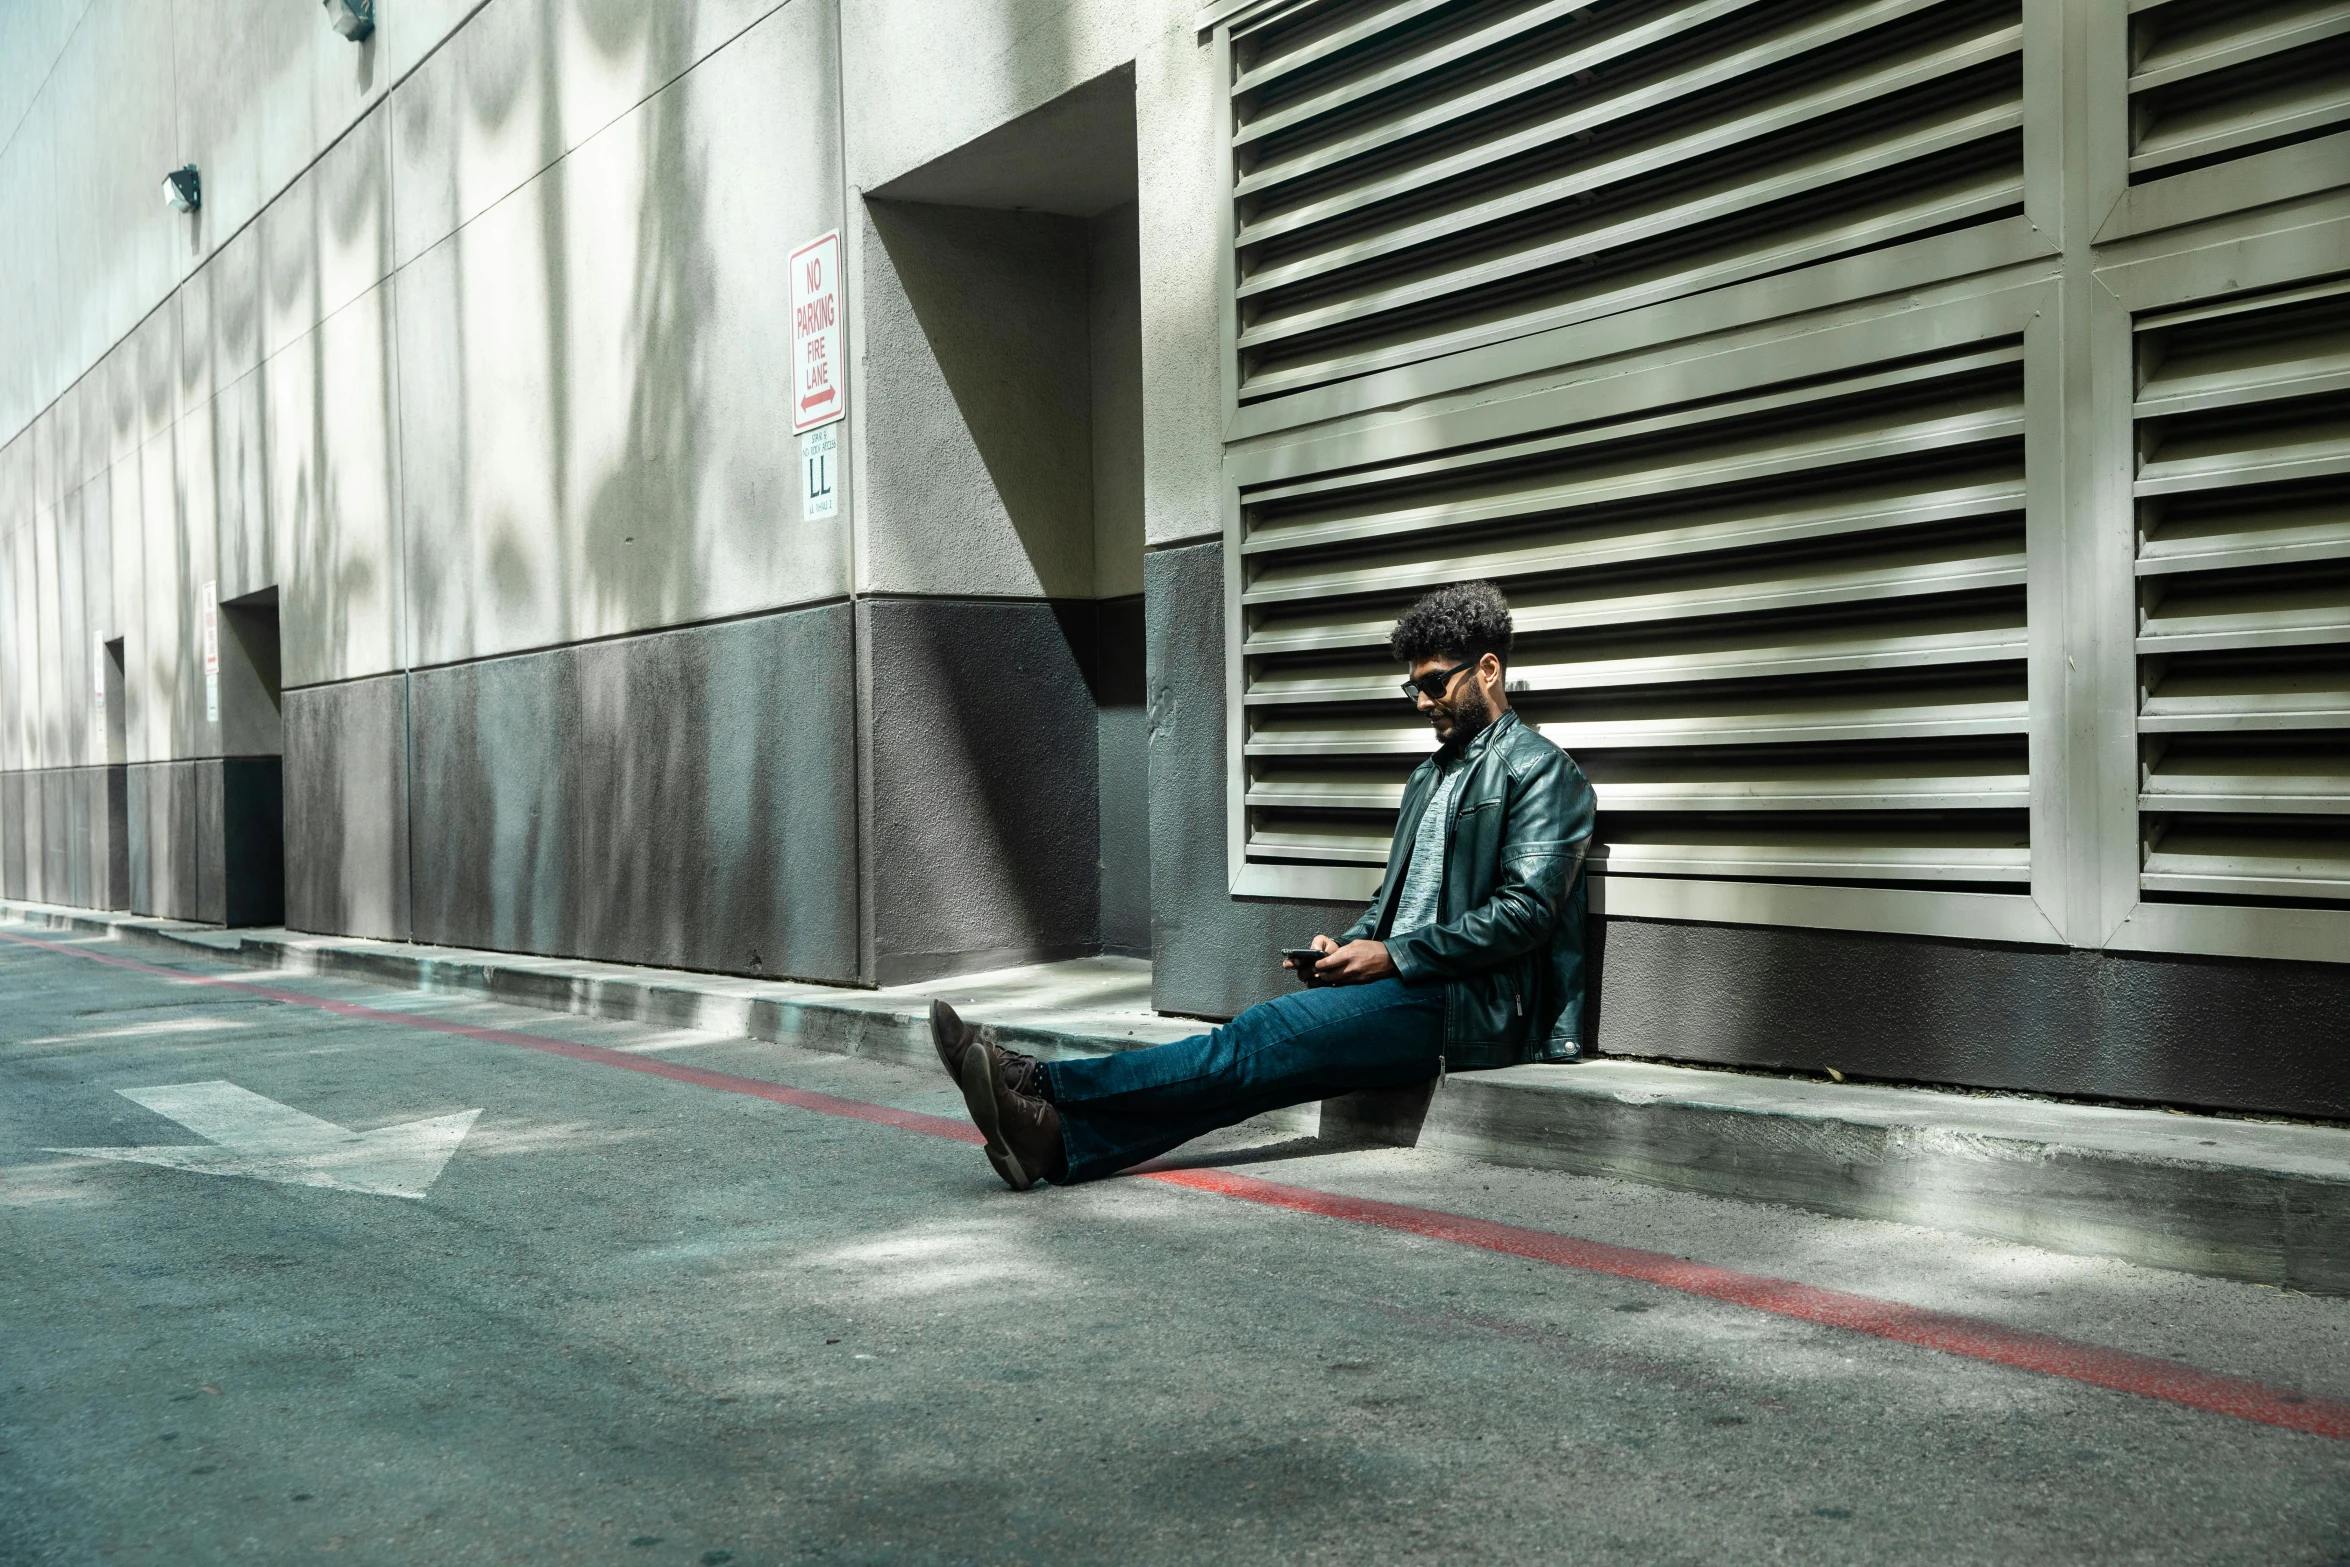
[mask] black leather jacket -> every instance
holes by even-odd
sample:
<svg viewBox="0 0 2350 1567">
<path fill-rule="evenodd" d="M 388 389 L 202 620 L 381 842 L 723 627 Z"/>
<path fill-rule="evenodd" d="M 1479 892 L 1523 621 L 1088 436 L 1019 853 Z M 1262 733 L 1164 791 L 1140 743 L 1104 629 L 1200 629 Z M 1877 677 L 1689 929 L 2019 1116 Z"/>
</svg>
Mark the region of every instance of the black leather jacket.
<svg viewBox="0 0 2350 1567">
<path fill-rule="evenodd" d="M 1447 1065 L 1458 1070 L 1575 1058 L 1582 1050 L 1587 887 L 1582 865 L 1594 824 L 1594 794 L 1574 760 L 1507 712 L 1472 744 L 1453 800 L 1438 922 L 1399 936 L 1388 936 L 1420 823 L 1440 774 L 1434 758 L 1422 763 L 1408 781 L 1382 884 L 1368 911 L 1340 940 L 1384 940 L 1399 976 L 1408 984 L 1444 982 Z"/>
</svg>

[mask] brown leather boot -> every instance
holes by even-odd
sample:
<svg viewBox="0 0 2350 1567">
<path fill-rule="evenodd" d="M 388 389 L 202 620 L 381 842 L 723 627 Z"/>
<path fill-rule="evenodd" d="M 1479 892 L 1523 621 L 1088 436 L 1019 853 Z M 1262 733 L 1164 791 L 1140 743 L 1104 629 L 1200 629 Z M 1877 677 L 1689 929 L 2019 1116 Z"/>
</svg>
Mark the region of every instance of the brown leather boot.
<svg viewBox="0 0 2350 1567">
<path fill-rule="evenodd" d="M 1067 1171 L 1057 1111 L 1050 1102 L 1011 1090 L 994 1052 L 968 1049 L 963 1053 L 961 1082 L 969 1114 L 985 1139 L 985 1153 L 1001 1177 L 1016 1191 L 1028 1190 L 1039 1179 L 1059 1179 Z"/>
<path fill-rule="evenodd" d="M 962 1020 L 948 1004 L 935 1000 L 930 1005 L 930 1026 L 936 1050 L 949 1075 L 960 1084 L 964 1058 L 971 1045 L 979 1043 L 976 1029 Z M 1004 1078 L 1012 1092 L 1039 1098 L 1046 1097 L 1046 1081 L 1042 1063 L 1030 1056 L 998 1046 L 982 1045 L 983 1050 L 995 1054 Z"/>
</svg>

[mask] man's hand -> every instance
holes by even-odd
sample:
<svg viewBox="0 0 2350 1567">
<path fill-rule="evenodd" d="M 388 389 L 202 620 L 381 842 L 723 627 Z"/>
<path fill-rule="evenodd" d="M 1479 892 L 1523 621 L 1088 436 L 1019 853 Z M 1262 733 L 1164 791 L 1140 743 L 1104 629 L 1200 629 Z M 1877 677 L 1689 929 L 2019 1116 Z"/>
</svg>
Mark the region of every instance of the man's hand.
<svg viewBox="0 0 2350 1567">
<path fill-rule="evenodd" d="M 1311 972 L 1313 983 L 1339 985 L 1366 983 L 1394 976 L 1397 972 L 1384 944 L 1376 941 L 1360 940 L 1340 946 L 1326 936 L 1316 936 L 1313 945 L 1324 954 Z"/>
</svg>

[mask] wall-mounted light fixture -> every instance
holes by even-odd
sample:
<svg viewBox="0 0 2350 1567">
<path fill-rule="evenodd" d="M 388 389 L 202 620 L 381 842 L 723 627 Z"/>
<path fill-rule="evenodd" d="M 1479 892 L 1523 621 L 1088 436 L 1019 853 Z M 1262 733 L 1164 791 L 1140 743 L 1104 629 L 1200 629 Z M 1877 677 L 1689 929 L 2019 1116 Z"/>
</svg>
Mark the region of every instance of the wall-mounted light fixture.
<svg viewBox="0 0 2350 1567">
<path fill-rule="evenodd" d="M 164 199 L 175 211 L 186 213 L 197 211 L 201 204 L 201 186 L 197 167 L 192 163 L 167 173 L 162 182 Z"/>
<path fill-rule="evenodd" d="M 323 0 L 324 7 L 335 30 L 354 42 L 364 40 L 374 29 L 373 0 Z"/>
</svg>

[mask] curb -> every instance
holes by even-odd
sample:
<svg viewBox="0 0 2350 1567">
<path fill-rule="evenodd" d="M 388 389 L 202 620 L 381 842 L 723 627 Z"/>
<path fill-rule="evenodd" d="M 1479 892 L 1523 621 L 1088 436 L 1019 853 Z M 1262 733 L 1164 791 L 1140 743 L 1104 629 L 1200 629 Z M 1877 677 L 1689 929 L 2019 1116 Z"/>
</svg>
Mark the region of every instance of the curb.
<svg viewBox="0 0 2350 1567">
<path fill-rule="evenodd" d="M 1497 1163 L 1624 1179 L 1691 1192 L 1780 1203 L 1843 1217 L 1885 1220 L 2323 1294 L 2350 1294 L 2350 1130 L 1871 1085 L 1836 1085 L 1698 1070 L 1625 1060 L 1565 1068 L 1522 1068 L 1448 1080 L 1429 1108 L 1417 1145 Z"/>
<path fill-rule="evenodd" d="M 900 997 L 790 981 L 770 981 L 518 954 L 495 954 L 388 942 L 240 931 L 140 916 L 109 914 L 0 900 L 0 917 L 52 930 L 111 936 L 137 945 L 281 972 L 350 979 L 431 993 L 464 995 L 555 1013 L 709 1032 L 927 1068 L 936 1066 L 925 1009 Z M 983 1039 L 1045 1058 L 1099 1054 L 1184 1037 L 1199 1027 L 1191 1022 L 1123 1035 L 1065 1030 L 970 1017 Z"/>
<path fill-rule="evenodd" d="M 1919 1089 L 1777 1078 L 1604 1058 L 1573 1066 L 1531 1066 L 1460 1075 L 1414 1090 L 1357 1094 L 1307 1107 L 1266 1119 L 1334 1141 L 1419 1146 L 1497 1164 L 1624 1180 L 1702 1194 L 1778 1203 L 1836 1216 L 1886 1220 L 2318 1293 L 2350 1294 L 2350 1129 Z M 712 1032 L 927 1068 L 933 1064 L 924 997 L 577 961 L 271 932 L 237 932 L 164 920 L 0 901 L 0 917 L 257 967 L 490 999 L 542 1011 Z M 1135 1013 L 1051 1023 L 991 1016 L 983 1000 L 964 1014 L 989 1041 L 1051 1059 L 1095 1054 L 1183 1037 L 1199 1025 Z"/>
</svg>

